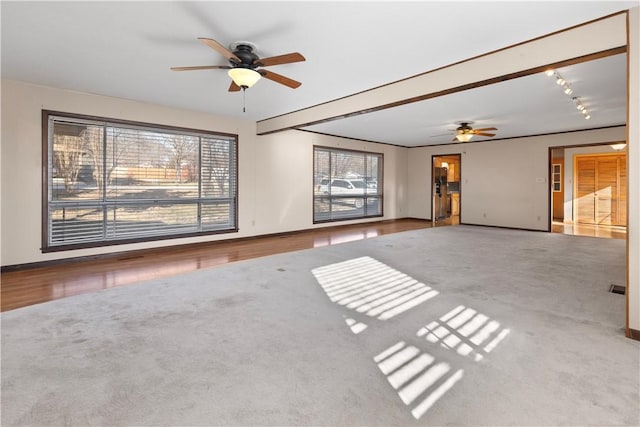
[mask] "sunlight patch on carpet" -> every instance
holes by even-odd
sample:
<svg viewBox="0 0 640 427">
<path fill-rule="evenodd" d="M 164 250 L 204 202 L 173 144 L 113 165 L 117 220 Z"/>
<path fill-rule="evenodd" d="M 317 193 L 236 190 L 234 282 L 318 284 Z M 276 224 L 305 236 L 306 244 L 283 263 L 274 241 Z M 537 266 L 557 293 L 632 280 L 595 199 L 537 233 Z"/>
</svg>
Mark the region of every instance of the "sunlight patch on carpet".
<svg viewBox="0 0 640 427">
<path fill-rule="evenodd" d="M 407 311 L 436 296 L 439 292 L 403 273 L 390 267 L 385 264 L 370 257 L 362 257 L 312 269 L 312 273 L 331 301 L 360 313 L 383 320 L 387 320 Z"/>
<path fill-rule="evenodd" d="M 404 341 L 400 341 L 382 352 L 373 358 L 380 369 L 405 405 L 412 407 L 411 412 L 415 419 L 419 419 L 447 392 L 461 379 L 464 373 L 463 369 L 458 369 L 452 372 L 452 368 L 449 363 L 436 360 L 434 356 L 420 350 L 414 346 L 407 345 Z"/>
<path fill-rule="evenodd" d="M 350 328 L 351 330 L 354 334 L 358 334 L 364 331 L 367 327 L 367 325 L 361 322 L 358 322 L 354 319 L 350 318 L 346 318 L 345 321 Z"/>
<path fill-rule="evenodd" d="M 500 323 L 473 309 L 460 305 L 441 317 L 438 321 L 434 321 L 419 329 L 416 335 L 432 343 L 440 343 L 441 346 L 455 351 L 462 356 L 469 357 L 476 361 L 482 360 L 486 354 L 490 352 L 510 333 L 510 329 L 505 328 L 501 329 Z"/>
</svg>

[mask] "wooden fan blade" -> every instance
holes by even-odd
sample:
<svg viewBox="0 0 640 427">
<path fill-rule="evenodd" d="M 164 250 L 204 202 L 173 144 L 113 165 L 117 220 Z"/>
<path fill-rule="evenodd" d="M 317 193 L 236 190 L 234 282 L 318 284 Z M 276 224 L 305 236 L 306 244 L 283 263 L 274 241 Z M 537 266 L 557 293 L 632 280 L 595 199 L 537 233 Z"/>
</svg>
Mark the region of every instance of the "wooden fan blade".
<svg viewBox="0 0 640 427">
<path fill-rule="evenodd" d="M 209 38 L 199 37 L 198 39 L 203 43 L 219 53 L 229 60 L 232 60 L 236 62 L 241 63 L 241 59 L 237 57 L 237 56 L 215 40 Z"/>
<path fill-rule="evenodd" d="M 239 91 L 242 89 L 233 81 L 232 80 L 228 90 L 230 92 L 234 92 Z"/>
<path fill-rule="evenodd" d="M 277 83 L 279 83 L 294 89 L 299 87 L 302 84 L 299 82 L 271 71 L 263 70 L 259 70 L 260 74 L 264 77 Z"/>
<path fill-rule="evenodd" d="M 475 132 L 480 131 L 478 132 L 489 131 L 498 130 L 498 129 L 494 127 L 491 127 L 487 128 L 479 128 L 472 130 Z"/>
<path fill-rule="evenodd" d="M 257 60 L 253 63 L 259 66 L 270 66 L 291 63 L 297 62 L 301 62 L 306 60 L 304 56 L 297 52 L 292 53 L 260 59 Z"/>
<path fill-rule="evenodd" d="M 483 136 L 491 137 L 495 136 L 495 134 L 487 133 L 478 132 L 474 132 L 474 135 L 478 135 Z"/>
<path fill-rule="evenodd" d="M 182 71 L 199 70 L 220 69 L 229 69 L 232 67 L 228 66 L 223 66 L 213 65 L 211 66 L 196 66 L 174 67 L 169 68 L 174 71 Z"/>
</svg>

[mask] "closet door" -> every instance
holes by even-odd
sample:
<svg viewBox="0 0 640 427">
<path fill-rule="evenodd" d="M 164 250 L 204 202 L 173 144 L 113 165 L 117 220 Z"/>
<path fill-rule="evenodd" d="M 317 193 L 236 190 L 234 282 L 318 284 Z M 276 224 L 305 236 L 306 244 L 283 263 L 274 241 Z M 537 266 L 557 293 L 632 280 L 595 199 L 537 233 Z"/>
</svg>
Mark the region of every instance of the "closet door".
<svg viewBox="0 0 640 427">
<path fill-rule="evenodd" d="M 619 176 L 618 219 L 618 225 L 623 226 L 627 226 L 627 165 L 626 156 L 621 156 L 619 159 Z"/>
<path fill-rule="evenodd" d="M 575 157 L 575 178 L 574 221 L 580 223 L 603 225 L 626 225 L 626 155 L 603 155 L 597 156 L 587 155 Z"/>
<path fill-rule="evenodd" d="M 618 206 L 619 196 L 618 192 L 619 188 L 618 183 L 618 161 L 617 157 L 611 156 L 599 157 L 596 160 L 596 171 L 595 175 L 596 179 L 595 198 L 596 202 L 595 219 L 595 223 L 601 225 L 617 225 L 618 221 Z"/>
<path fill-rule="evenodd" d="M 575 185 L 574 208 L 575 222 L 593 224 L 595 223 L 595 197 L 596 179 L 595 175 L 596 165 L 596 161 L 594 157 L 582 157 L 576 156 L 574 161 L 575 169 Z"/>
</svg>

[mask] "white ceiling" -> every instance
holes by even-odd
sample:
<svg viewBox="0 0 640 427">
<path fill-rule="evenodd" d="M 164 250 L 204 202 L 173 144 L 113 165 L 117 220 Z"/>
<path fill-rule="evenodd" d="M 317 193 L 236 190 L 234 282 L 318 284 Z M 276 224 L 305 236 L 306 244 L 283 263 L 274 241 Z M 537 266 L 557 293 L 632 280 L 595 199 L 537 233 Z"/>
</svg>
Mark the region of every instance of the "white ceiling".
<svg viewBox="0 0 640 427">
<path fill-rule="evenodd" d="M 374 2 L 354 1 L 328 2 L 224 2 L 92 2 L 15 2 L 1 1 L 1 77 L 33 83 L 254 120 L 261 120 L 339 98 L 499 49 L 638 5 L 638 1 L 469 2 L 449 1 Z M 624 54 L 567 67 L 560 71 L 593 112 L 587 122 L 550 78 L 539 74 L 390 109 L 308 127 L 312 131 L 408 146 L 449 143 L 456 121 L 472 120 L 475 127 L 496 126 L 499 138 L 617 125 L 625 123 L 626 82 Z M 256 44 L 261 58 L 297 51 L 307 57 L 305 62 L 274 66 L 269 69 L 304 83 L 294 90 L 264 79 L 246 92 L 247 113 L 242 113 L 242 93 L 228 93 L 229 79 L 224 70 L 177 72 L 168 70 L 172 66 L 227 64 L 224 58 L 198 41 L 197 37 L 211 37 L 226 45 L 242 39 Z"/>
<path fill-rule="evenodd" d="M 621 54 L 555 70 L 570 83 L 574 92 L 568 97 L 554 80 L 541 73 L 414 103 L 375 112 L 309 126 L 302 129 L 329 134 L 406 146 L 418 146 L 451 143 L 458 121 L 471 121 L 474 128 L 497 127 L 494 139 L 560 132 L 571 130 L 589 129 L 624 124 L 626 119 L 626 54 Z M 591 118 L 587 121 L 571 99 L 578 95 L 589 110 Z M 474 141 L 489 139 L 475 136 Z"/>
</svg>

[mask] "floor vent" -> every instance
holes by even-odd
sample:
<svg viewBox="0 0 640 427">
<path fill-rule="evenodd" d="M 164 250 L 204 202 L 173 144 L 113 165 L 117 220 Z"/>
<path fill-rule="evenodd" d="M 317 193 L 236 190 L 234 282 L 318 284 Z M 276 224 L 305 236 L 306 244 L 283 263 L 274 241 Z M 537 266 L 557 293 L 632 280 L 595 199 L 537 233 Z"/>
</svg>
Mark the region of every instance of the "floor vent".
<svg viewBox="0 0 640 427">
<path fill-rule="evenodd" d="M 609 292 L 618 294 L 625 295 L 626 287 L 624 286 L 612 284 L 611 285 L 609 289 Z"/>
</svg>

